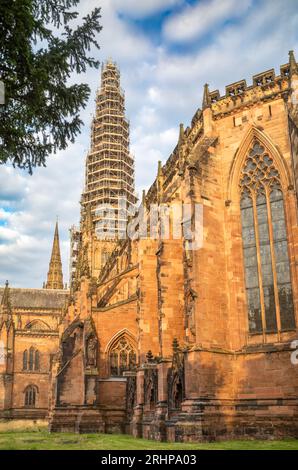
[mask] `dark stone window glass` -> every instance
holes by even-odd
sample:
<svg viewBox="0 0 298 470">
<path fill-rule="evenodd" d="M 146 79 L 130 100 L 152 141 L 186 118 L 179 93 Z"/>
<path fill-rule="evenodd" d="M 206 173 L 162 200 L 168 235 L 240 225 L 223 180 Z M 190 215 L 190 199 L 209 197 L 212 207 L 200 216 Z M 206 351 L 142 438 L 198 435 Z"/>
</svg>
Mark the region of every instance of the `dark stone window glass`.
<svg viewBox="0 0 298 470">
<path fill-rule="evenodd" d="M 40 355 L 39 351 L 34 349 L 32 346 L 29 350 L 29 355 L 27 350 L 26 349 L 23 353 L 23 370 L 28 371 L 39 371 L 40 367 Z"/>
<path fill-rule="evenodd" d="M 253 209 L 253 204 L 250 196 L 248 193 L 243 196 L 241 203 L 242 231 L 244 258 L 246 281 L 246 287 L 248 306 L 249 328 L 251 332 L 261 332 L 262 330 L 261 309 L 259 287 L 257 258 L 256 241 L 254 224 Z"/>
<path fill-rule="evenodd" d="M 30 348 L 29 353 L 29 370 L 32 371 L 33 371 L 34 365 L 34 349 L 32 348 Z"/>
<path fill-rule="evenodd" d="M 244 264 L 249 324 L 250 333 L 276 333 L 278 329 L 285 330 L 295 329 L 295 320 L 287 235 L 283 195 L 280 185 L 279 174 L 274 165 L 274 161 L 260 142 L 255 141 L 250 150 L 242 171 L 240 184 L 241 198 L 241 214 L 243 249 Z"/>
<path fill-rule="evenodd" d="M 39 352 L 37 349 L 35 352 L 35 363 L 34 365 L 35 371 L 38 371 L 40 367 L 40 357 Z"/>
<path fill-rule="evenodd" d="M 36 405 L 36 393 L 37 395 L 36 387 L 32 386 L 28 386 L 25 391 L 25 407 L 30 407 L 34 408 Z"/>
<path fill-rule="evenodd" d="M 295 321 L 293 299 L 291 280 L 286 229 L 285 214 L 284 210 L 283 195 L 279 189 L 274 189 L 271 193 L 270 197 L 272 220 L 274 247 L 276 263 L 277 285 L 280 308 L 281 330 L 294 329 L 295 327 Z"/>
<path fill-rule="evenodd" d="M 26 349 L 23 353 L 23 370 L 27 370 L 28 360 L 28 352 Z"/>
<path fill-rule="evenodd" d="M 275 307 L 274 286 L 272 266 L 272 262 L 269 232 L 266 195 L 258 194 L 256 202 L 260 249 L 261 267 L 264 302 L 265 311 L 266 331 L 269 332 L 273 332 L 277 331 L 276 311 Z"/>
</svg>

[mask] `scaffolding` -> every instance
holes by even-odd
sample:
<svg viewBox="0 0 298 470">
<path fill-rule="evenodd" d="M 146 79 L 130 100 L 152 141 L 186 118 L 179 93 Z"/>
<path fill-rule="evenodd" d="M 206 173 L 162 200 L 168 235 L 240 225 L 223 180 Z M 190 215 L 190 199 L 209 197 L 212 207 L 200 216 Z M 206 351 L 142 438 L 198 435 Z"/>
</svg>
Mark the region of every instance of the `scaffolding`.
<svg viewBox="0 0 298 470">
<path fill-rule="evenodd" d="M 112 224 L 116 237 L 123 229 L 123 224 L 127 219 L 127 211 L 118 219 L 118 203 L 120 198 L 126 199 L 128 205 L 135 205 L 136 201 L 134 183 L 134 160 L 129 150 L 129 122 L 125 116 L 125 97 L 120 85 L 120 73 L 115 62 L 109 61 L 102 67 L 101 80 L 101 85 L 96 97 L 96 111 L 91 130 L 91 147 L 86 160 L 85 188 L 82 197 L 82 210 L 85 214 L 89 205 L 91 209 L 92 219 L 95 225 L 101 220 L 100 209 L 107 205 L 115 210 Z"/>
</svg>

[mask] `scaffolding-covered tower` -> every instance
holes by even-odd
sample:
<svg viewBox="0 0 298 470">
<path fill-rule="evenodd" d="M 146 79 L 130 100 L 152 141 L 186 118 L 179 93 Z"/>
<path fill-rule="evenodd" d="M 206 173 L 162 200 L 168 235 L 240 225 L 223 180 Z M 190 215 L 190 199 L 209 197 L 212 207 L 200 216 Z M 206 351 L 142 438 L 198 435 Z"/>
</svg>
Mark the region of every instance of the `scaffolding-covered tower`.
<svg viewBox="0 0 298 470">
<path fill-rule="evenodd" d="M 82 197 L 82 210 L 85 215 L 89 205 L 93 222 L 97 227 L 102 221 L 102 208 L 108 206 L 113 208 L 114 214 L 105 214 L 105 221 L 108 220 L 109 230 L 113 239 L 119 238 L 125 229 L 127 217 L 127 212 L 118 213 L 119 198 L 127 201 L 127 205 L 134 205 L 136 201 L 134 183 L 134 160 L 129 150 L 129 123 L 125 116 L 125 102 L 124 93 L 120 87 L 120 73 L 115 63 L 109 61 L 102 67 L 101 80 L 101 85 L 96 98 L 96 111 L 91 130 L 91 149 L 87 156 L 86 164 L 85 187 Z"/>
</svg>

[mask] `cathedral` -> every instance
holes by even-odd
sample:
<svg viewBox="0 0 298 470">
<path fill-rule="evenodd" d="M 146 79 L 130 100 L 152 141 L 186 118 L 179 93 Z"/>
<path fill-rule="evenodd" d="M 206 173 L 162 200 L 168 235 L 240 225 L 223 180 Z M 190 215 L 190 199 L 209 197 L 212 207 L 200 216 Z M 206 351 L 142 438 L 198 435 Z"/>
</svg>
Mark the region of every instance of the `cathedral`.
<svg viewBox="0 0 298 470">
<path fill-rule="evenodd" d="M 48 275 L 42 289 L 18 289 L 6 284 L 0 291 L 0 419 L 45 420 L 52 432 L 86 432 L 123 433 L 163 441 L 204 441 L 226 439 L 298 437 L 298 364 L 293 358 L 293 346 L 298 339 L 298 66 L 291 50 L 288 63 L 281 66 L 277 75 L 274 68 L 253 76 L 251 85 L 243 80 L 227 85 L 224 96 L 205 85 L 202 105 L 196 111 L 188 128 L 180 125 L 179 140 L 165 164 L 158 163 L 156 178 L 139 203 L 135 197 L 134 162 L 129 150 L 129 123 L 125 116 L 125 104 L 118 67 L 110 60 L 102 68 L 101 85 L 96 97 L 96 109 L 91 129 L 91 146 L 86 158 L 85 185 L 81 200 L 80 226 L 71 228 L 69 290 L 63 283 L 58 228 L 56 224 Z M 201 210 L 200 243 L 192 244 L 184 232 L 178 236 L 172 208 L 184 206 L 189 209 L 182 219 L 195 234 L 196 208 Z M 147 228 L 153 206 L 156 219 L 147 236 L 127 237 L 128 227 Z M 162 236 L 162 208 L 169 212 L 167 236 Z M 134 211 L 118 207 L 122 197 Z"/>
</svg>

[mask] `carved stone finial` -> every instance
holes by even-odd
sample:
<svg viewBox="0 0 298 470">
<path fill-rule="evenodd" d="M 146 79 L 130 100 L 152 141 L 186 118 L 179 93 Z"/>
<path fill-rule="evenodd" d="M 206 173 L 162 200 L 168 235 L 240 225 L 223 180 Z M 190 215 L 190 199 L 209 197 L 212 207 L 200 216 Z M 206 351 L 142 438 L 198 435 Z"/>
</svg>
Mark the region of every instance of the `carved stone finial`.
<svg viewBox="0 0 298 470">
<path fill-rule="evenodd" d="M 202 108 L 203 110 L 209 107 L 211 103 L 210 97 L 209 86 L 207 83 L 204 86 L 204 92 L 203 97 Z"/>
<path fill-rule="evenodd" d="M 0 308 L 0 312 L 3 316 L 3 320 L 7 320 L 11 319 L 12 311 L 11 303 L 10 298 L 9 282 L 7 280 L 5 283 L 5 287 L 3 293 Z"/>
<path fill-rule="evenodd" d="M 289 52 L 289 56 L 290 72 L 290 76 L 292 76 L 294 74 L 298 74 L 298 66 L 295 58 L 294 51 L 292 50 L 290 51 Z"/>
<path fill-rule="evenodd" d="M 178 351 L 179 349 L 179 342 L 177 338 L 174 338 L 172 345 L 173 349 L 173 351 L 174 353 Z"/>
<path fill-rule="evenodd" d="M 143 190 L 142 193 L 142 203 L 143 207 L 145 206 L 146 202 L 146 190 Z"/>
<path fill-rule="evenodd" d="M 162 175 L 162 162 L 160 161 L 158 161 L 158 177 L 161 177 Z"/>
<path fill-rule="evenodd" d="M 154 358 L 151 350 L 149 350 L 146 355 L 147 362 L 149 363 L 153 362 L 153 358 Z"/>
<path fill-rule="evenodd" d="M 183 123 L 180 123 L 179 136 L 178 146 L 179 145 L 181 145 L 183 143 L 184 139 L 184 127 Z"/>
<path fill-rule="evenodd" d="M 162 166 L 162 162 L 160 161 L 158 161 L 158 165 L 157 180 L 157 191 L 159 200 L 161 199 L 163 191 L 163 182 L 164 180 Z"/>
</svg>

